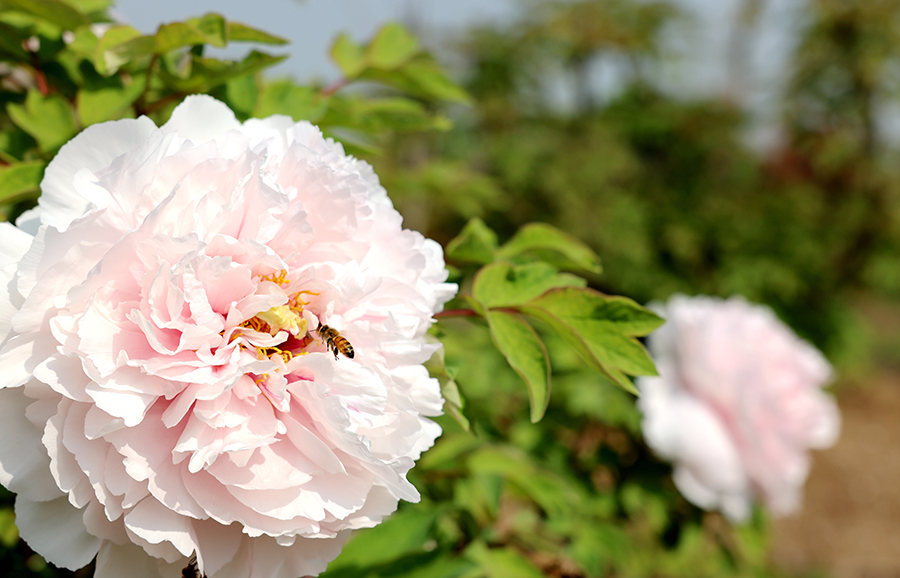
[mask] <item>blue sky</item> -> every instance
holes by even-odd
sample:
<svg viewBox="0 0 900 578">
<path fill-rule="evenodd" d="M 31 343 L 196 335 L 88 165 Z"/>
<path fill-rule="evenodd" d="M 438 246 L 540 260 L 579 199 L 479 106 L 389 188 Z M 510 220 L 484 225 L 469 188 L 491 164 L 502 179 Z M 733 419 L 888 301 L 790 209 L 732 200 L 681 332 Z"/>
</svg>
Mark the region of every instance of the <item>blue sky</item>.
<svg viewBox="0 0 900 578">
<path fill-rule="evenodd" d="M 290 75 L 301 81 L 317 79 L 327 82 L 338 78 L 338 72 L 328 59 L 328 50 L 335 36 L 344 31 L 360 41 L 368 39 L 385 21 L 398 20 L 413 24 L 423 43 L 433 48 L 468 26 L 481 23 L 503 24 L 514 20 L 519 10 L 529 0 L 258 0 L 251 2 L 243 0 L 118 0 L 116 10 L 122 19 L 145 32 L 153 32 L 160 23 L 201 15 L 211 11 L 287 38 L 291 45 L 266 49 L 291 55 L 287 61 L 270 70 L 269 75 Z M 743 57 L 743 66 L 736 68 L 727 48 L 739 7 L 747 0 L 672 0 L 690 15 L 686 22 L 669 30 L 667 45 L 668 61 L 657 73 L 657 82 L 675 95 L 701 97 L 728 95 L 739 99 L 754 114 L 761 129 L 759 145 L 764 147 L 774 135 L 764 133 L 773 127 L 779 113 L 775 106 L 802 21 L 798 16 L 807 0 L 762 0 L 763 11 L 758 26 L 750 35 L 749 50 Z M 610 67 L 597 66 L 595 78 L 597 86 L 616 86 L 615 78 L 610 79 Z M 237 45 L 225 51 L 226 56 L 237 57 L 248 51 L 246 46 Z M 564 109 L 567 89 L 562 83 L 557 93 Z"/>
</svg>

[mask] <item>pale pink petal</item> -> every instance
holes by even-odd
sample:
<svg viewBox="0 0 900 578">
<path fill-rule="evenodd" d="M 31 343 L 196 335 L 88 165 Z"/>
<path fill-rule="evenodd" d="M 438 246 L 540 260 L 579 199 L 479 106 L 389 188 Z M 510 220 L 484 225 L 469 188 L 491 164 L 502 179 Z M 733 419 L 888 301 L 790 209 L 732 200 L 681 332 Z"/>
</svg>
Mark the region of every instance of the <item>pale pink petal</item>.
<svg viewBox="0 0 900 578">
<path fill-rule="evenodd" d="M 767 308 L 751 305 L 739 298 L 726 299 L 674 297 L 664 306 L 656 307 L 668 322 L 649 338 L 649 347 L 656 360 L 659 377 L 637 379 L 642 395 L 638 403 L 644 415 L 643 428 L 646 440 L 658 455 L 675 463 L 674 481 L 684 496 L 702 508 L 721 510 L 733 520 L 747 520 L 753 501 L 762 501 L 776 516 L 794 512 L 800 505 L 802 487 L 809 472 L 809 448 L 825 447 L 835 441 L 840 421 L 835 402 L 820 389 L 831 379 L 831 368 L 819 352 L 798 338 Z"/>
<path fill-rule="evenodd" d="M 50 501 L 34 502 L 19 494 L 15 503 L 16 524 L 23 540 L 40 548 L 42 556 L 54 565 L 73 570 L 80 568 L 92 560 L 97 553 L 100 545 L 100 540 L 86 531 L 82 516 L 82 511 L 73 507 L 64 496 Z"/>
<path fill-rule="evenodd" d="M 91 127 L 63 149 L 47 170 L 42 208 L 21 220 L 21 228 L 0 227 L 0 236 L 10 241 L 0 252 L 0 385 L 7 428 L 0 427 L 0 480 L 27 498 L 54 499 L 80 514 L 81 529 L 102 542 L 96 575 L 176 576 L 196 553 L 201 571 L 216 576 L 294 577 L 318 573 L 337 555 L 349 529 L 373 526 L 396 508 L 399 499 L 418 500 L 418 493 L 405 477 L 421 453 L 433 444 L 441 428 L 426 418 L 442 411 L 439 386 L 421 365 L 437 348 L 424 340 L 433 316 L 453 294 L 438 245 L 400 227 L 402 222 L 369 164 L 351 157 L 312 125 L 278 117 L 240 124 L 225 105 L 205 96 L 193 96 L 177 107 L 161 130 L 145 118 Z M 54 557 L 56 534 L 34 523 L 29 537 L 37 551 Z"/>
</svg>

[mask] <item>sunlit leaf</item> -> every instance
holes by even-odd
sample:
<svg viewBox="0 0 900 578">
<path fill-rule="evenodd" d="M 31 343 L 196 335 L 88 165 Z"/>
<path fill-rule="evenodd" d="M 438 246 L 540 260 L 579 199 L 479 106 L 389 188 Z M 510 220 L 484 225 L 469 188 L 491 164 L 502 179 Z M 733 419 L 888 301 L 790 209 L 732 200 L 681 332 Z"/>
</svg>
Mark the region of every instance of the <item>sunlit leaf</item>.
<svg viewBox="0 0 900 578">
<path fill-rule="evenodd" d="M 20 196 L 27 193 L 37 192 L 47 163 L 36 161 L 29 161 L 3 167 L 0 167 L 0 203 L 8 203 Z"/>
<path fill-rule="evenodd" d="M 587 282 L 582 278 L 572 275 L 560 273 L 550 265 L 541 262 L 518 265 L 508 262 L 498 262 L 487 265 L 478 271 L 473 286 L 473 296 L 486 307 L 512 307 L 526 304 L 552 288 L 568 286 L 583 287 Z"/>
<path fill-rule="evenodd" d="M 237 22 L 228 22 L 228 39 L 232 42 L 251 42 L 274 45 L 283 45 L 288 43 L 289 41 L 283 38 L 249 26 L 245 24 Z"/>
<path fill-rule="evenodd" d="M 23 105 L 11 103 L 7 106 L 7 111 L 14 122 L 37 141 L 41 149 L 47 153 L 52 153 L 75 135 L 78 130 L 73 111 L 69 104 L 61 95 L 55 94 L 44 97 L 36 90 L 30 90 Z"/>
<path fill-rule="evenodd" d="M 493 262 L 497 244 L 497 235 L 482 220 L 476 217 L 470 220 L 457 237 L 450 241 L 446 250 L 447 258 L 455 260 L 482 264 Z"/>
<path fill-rule="evenodd" d="M 94 59 L 95 68 L 102 74 L 107 75 L 115 73 L 122 65 L 133 60 L 138 57 L 152 54 L 155 48 L 155 40 L 149 36 L 142 36 L 138 30 L 130 26 L 114 26 L 108 30 L 98 42 Z"/>
<path fill-rule="evenodd" d="M 82 126 L 87 126 L 104 121 L 120 119 L 127 116 L 131 111 L 131 105 L 139 96 L 144 88 L 144 82 L 133 82 L 127 86 L 101 88 L 94 90 L 80 90 L 76 97 L 76 106 Z"/>
<path fill-rule="evenodd" d="M 407 554 L 424 551 L 423 547 L 435 522 L 436 516 L 434 511 L 406 510 L 397 513 L 386 519 L 376 528 L 357 532 L 344 548 L 339 558 L 330 564 L 327 572 L 321 575 L 325 578 L 343 569 L 352 568 L 367 568 L 395 560 Z"/>
<path fill-rule="evenodd" d="M 420 51 L 418 40 L 401 25 L 397 23 L 389 23 L 380 29 L 368 47 L 366 56 L 369 65 L 380 69 L 391 70 L 399 67 L 407 62 Z"/>
<path fill-rule="evenodd" d="M 463 88 L 449 79 L 438 65 L 426 60 L 416 62 L 412 62 L 403 67 L 403 73 L 419 90 L 432 99 L 464 103 L 469 103 L 472 99 Z"/>
<path fill-rule="evenodd" d="M 259 95 L 254 113 L 255 116 L 263 118 L 275 114 L 285 114 L 296 120 L 309 120 L 315 122 L 319 120 L 327 107 L 314 88 L 305 86 L 299 86 L 290 81 L 280 80 L 264 84 Z"/>
<path fill-rule="evenodd" d="M 9 10 L 26 13 L 45 21 L 53 23 L 63 30 L 74 30 L 79 27 L 90 24 L 88 17 L 68 3 L 61 0 L 2 0 L 2 6 Z"/>
<path fill-rule="evenodd" d="M 479 543 L 475 543 L 465 550 L 465 556 L 477 563 L 487 578 L 544 578 L 544 574 L 521 555 L 511 549 L 489 549 Z"/>
<path fill-rule="evenodd" d="M 589 289 L 573 288 L 560 288 L 551 290 L 522 308 L 523 312 L 547 323 L 591 366 L 603 372 L 623 388 L 636 393 L 634 386 L 624 374 L 637 375 L 656 375 L 656 369 L 646 350 L 634 337 L 648 333 L 660 325 L 664 320 L 625 297 L 609 297 Z"/>
<path fill-rule="evenodd" d="M 366 58 L 363 48 L 352 40 L 348 34 L 342 33 L 336 39 L 331 49 L 331 56 L 343 73 L 348 79 L 354 78 L 364 70 L 366 63 Z"/>
<path fill-rule="evenodd" d="M 508 259 L 530 252 L 534 252 L 540 255 L 543 259 L 563 268 L 575 268 L 596 273 L 600 273 L 601 269 L 599 258 L 593 250 L 580 240 L 557 228 L 545 223 L 531 223 L 524 226 L 506 243 L 498 251 L 498 257 Z M 556 252 L 556 256 L 546 254 Z"/>
<path fill-rule="evenodd" d="M 549 399 L 550 381 L 550 364 L 546 349 L 540 337 L 521 315 L 504 311 L 487 311 L 486 316 L 494 341 L 511 366 L 525 381 L 528 389 L 531 409 L 530 416 L 532 422 L 540 421 L 546 410 Z"/>
</svg>

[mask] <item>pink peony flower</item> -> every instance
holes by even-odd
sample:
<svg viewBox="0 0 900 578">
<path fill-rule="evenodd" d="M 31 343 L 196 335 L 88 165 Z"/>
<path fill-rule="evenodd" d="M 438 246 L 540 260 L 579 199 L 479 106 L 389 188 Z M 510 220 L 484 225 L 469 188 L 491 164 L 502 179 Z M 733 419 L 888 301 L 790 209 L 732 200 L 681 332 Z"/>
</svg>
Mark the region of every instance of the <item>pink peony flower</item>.
<svg viewBox="0 0 900 578">
<path fill-rule="evenodd" d="M 649 338 L 649 346 L 657 365 L 660 377 L 638 378 L 641 395 L 638 404 L 644 416 L 642 427 L 648 444 L 658 455 L 675 463 L 674 482 L 686 499 L 705 509 L 719 509 L 734 521 L 746 520 L 757 497 L 776 515 L 791 513 L 800 506 L 802 486 L 810 468 L 808 449 L 832 446 L 839 432 L 839 414 L 833 399 L 820 390 L 831 378 L 831 367 L 818 350 L 798 338 L 769 308 L 750 304 L 740 298 L 725 299 L 676 296 L 655 310 L 667 319 L 666 324 Z"/>
<path fill-rule="evenodd" d="M 350 530 L 374 526 L 396 508 L 399 499 L 417 501 L 420 497 L 405 475 L 441 432 L 427 417 L 442 413 L 440 389 L 422 365 L 437 347 L 424 342 L 433 315 L 456 291 L 447 282 L 440 245 L 400 226 L 401 220 L 369 165 L 350 156 L 313 126 L 281 116 L 239 123 L 223 103 L 198 95 L 179 105 L 161 129 L 146 117 L 91 126 L 64 147 L 46 170 L 39 207 L 13 225 L 0 224 L 0 482 L 18 494 L 15 513 L 22 537 L 50 562 L 74 570 L 97 556 L 96 577 L 175 577 L 195 554 L 200 571 L 211 578 L 287 578 L 320 573 L 337 554 Z"/>
</svg>

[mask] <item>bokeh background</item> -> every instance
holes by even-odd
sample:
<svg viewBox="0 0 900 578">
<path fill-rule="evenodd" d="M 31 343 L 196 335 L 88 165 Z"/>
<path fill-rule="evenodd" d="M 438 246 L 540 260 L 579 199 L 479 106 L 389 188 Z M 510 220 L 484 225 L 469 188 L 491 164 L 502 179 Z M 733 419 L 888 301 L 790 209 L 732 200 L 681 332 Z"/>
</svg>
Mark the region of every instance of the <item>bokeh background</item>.
<svg viewBox="0 0 900 578">
<path fill-rule="evenodd" d="M 639 440 L 639 417 L 628 395 L 589 376 L 563 344 L 554 344 L 554 392 L 546 419 L 537 426 L 527 423 L 527 394 L 499 355 L 470 360 L 465 352 L 490 340 L 484 329 L 449 320 L 445 338 L 448 363 L 457 367 L 478 441 L 445 420 L 447 435 L 414 472 L 426 499 L 395 526 L 401 536 L 418 522 L 433 551 L 467 550 L 496 576 L 752 576 L 889 578 L 900 573 L 900 213 L 900 0 L 589 0 L 578 2 L 475 0 L 392 0 L 119 1 L 115 16 L 149 33 L 160 23 L 214 11 L 289 39 L 289 59 L 266 73 L 327 85 L 341 75 L 327 58 L 330 42 L 342 30 L 362 42 L 387 21 L 402 20 L 470 92 L 474 101 L 444 111 L 455 123 L 451 131 L 396 135 L 369 157 L 409 226 L 446 244 L 473 216 L 485 220 L 504 240 L 527 221 L 549 221 L 589 243 L 603 259 L 604 273 L 590 279 L 592 286 L 645 303 L 679 293 L 743 296 L 772 306 L 797 332 L 823 350 L 836 368 L 835 392 L 843 414 L 843 434 L 834 449 L 816 453 L 801 514 L 773 521 L 760 511 L 749 527 L 732 529 L 721 518 L 689 507 L 665 479 L 667 465 L 657 462 Z M 359 545 L 329 571 L 329 576 L 419 576 L 389 557 L 379 569 L 362 572 L 358 560 L 380 543 Z M 465 576 L 466 567 L 425 565 L 431 576 Z M 245 53 L 244 45 L 218 54 Z M 35 573 L 53 572 L 32 563 Z"/>
</svg>

